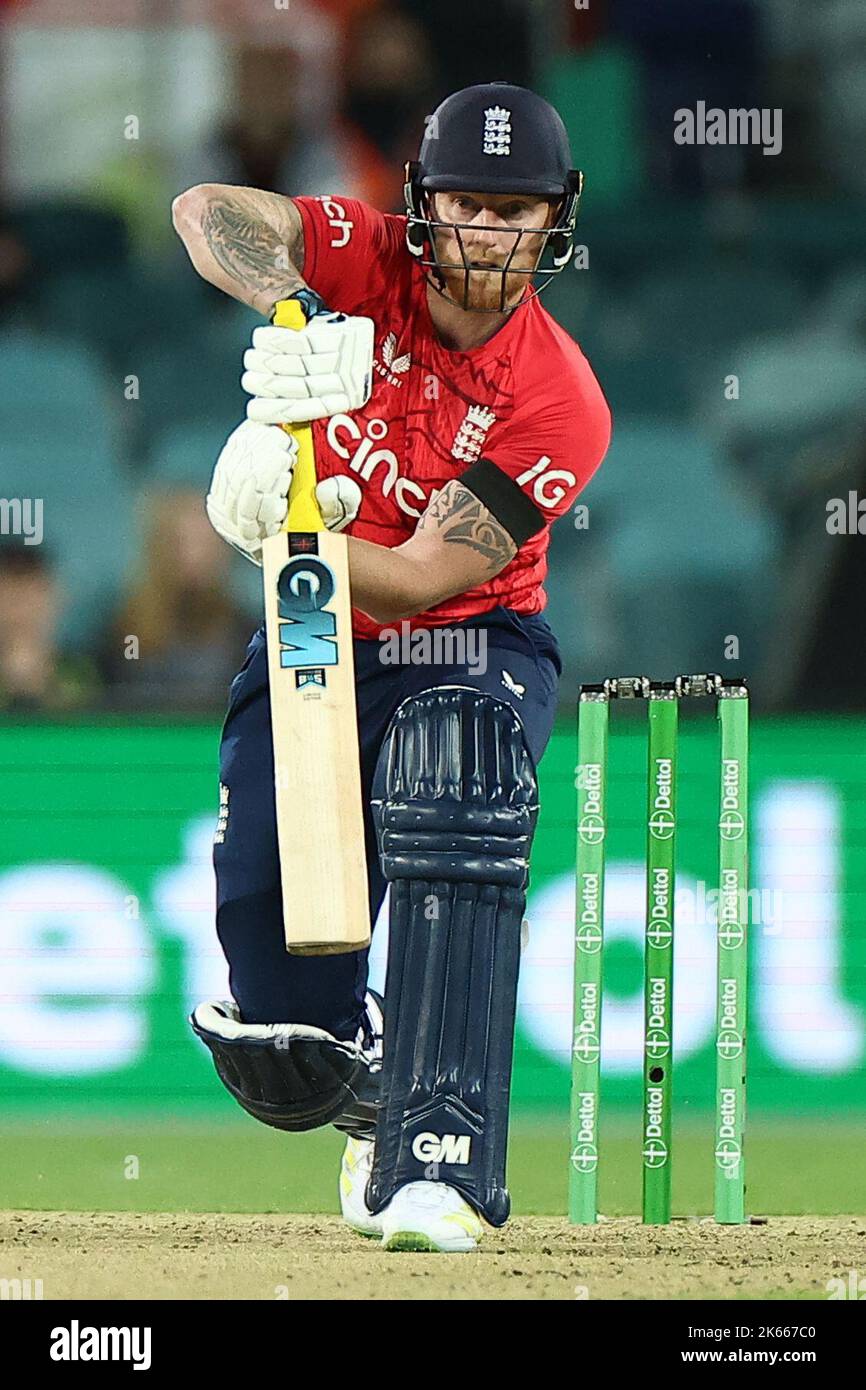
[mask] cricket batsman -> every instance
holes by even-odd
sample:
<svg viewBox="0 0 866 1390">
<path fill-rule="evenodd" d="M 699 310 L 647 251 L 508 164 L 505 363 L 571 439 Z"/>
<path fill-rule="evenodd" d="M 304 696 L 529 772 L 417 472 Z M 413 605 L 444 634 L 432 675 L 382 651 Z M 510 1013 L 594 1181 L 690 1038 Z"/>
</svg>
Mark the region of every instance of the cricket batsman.
<svg viewBox="0 0 866 1390">
<path fill-rule="evenodd" d="M 607 402 L 580 348 L 542 307 L 537 291 L 570 262 L 581 184 L 561 118 L 547 102 L 528 89 L 498 82 L 461 89 L 439 105 L 405 174 L 406 216 L 385 215 L 352 199 L 298 197 L 232 186 L 196 185 L 174 200 L 173 219 L 198 274 L 270 319 L 277 303 L 295 297 L 307 316 L 305 329 L 259 326 L 243 359 L 248 418 L 231 433 L 216 463 L 206 509 L 218 533 L 255 563 L 284 520 L 298 441 L 277 425 L 313 422 L 319 502 L 327 527 L 347 533 L 352 594 L 358 726 L 372 922 L 390 888 L 386 998 L 367 989 L 367 951 L 306 957 L 285 951 L 265 636 L 256 632 L 233 686 L 220 749 L 221 813 L 215 848 L 218 936 L 229 964 L 232 1000 L 201 1004 L 191 1018 L 229 1092 L 258 1120 L 292 1132 L 334 1123 L 348 1136 L 339 1181 L 346 1223 L 391 1250 L 472 1251 L 486 1229 L 509 1218 L 506 1154 L 518 969 L 530 850 L 538 812 L 536 768 L 552 733 L 561 663 L 556 639 L 542 614 L 550 526 L 568 511 L 605 456 L 612 428 Z M 385 638 L 444 630 L 474 643 L 440 645 L 436 661 L 385 661 Z M 304 835 L 309 809 L 297 806 L 298 835 Z"/>
</svg>

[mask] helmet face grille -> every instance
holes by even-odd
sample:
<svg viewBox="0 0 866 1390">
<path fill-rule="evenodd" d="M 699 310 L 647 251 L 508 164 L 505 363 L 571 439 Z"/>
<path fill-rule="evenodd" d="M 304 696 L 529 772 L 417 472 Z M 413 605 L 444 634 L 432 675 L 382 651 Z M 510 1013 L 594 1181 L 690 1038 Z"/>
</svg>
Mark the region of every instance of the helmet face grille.
<svg viewBox="0 0 866 1390">
<path fill-rule="evenodd" d="M 509 276 L 522 275 L 528 285 L 534 275 L 545 275 L 544 283 L 533 287 L 531 295 L 521 296 L 520 305 L 540 293 L 571 261 L 580 192 L 569 192 L 564 196 L 555 225 L 547 228 L 500 228 L 500 233 L 513 237 L 513 244 L 503 264 L 482 269 L 467 255 L 464 233 L 478 231 L 471 223 L 454 223 L 437 219 L 433 214 L 432 195 L 421 185 L 415 165 L 407 168 L 406 198 L 407 204 L 406 245 L 420 265 L 429 271 L 428 281 L 438 292 L 465 311 L 481 313 L 502 313 L 508 311 L 507 294 Z M 499 302 L 494 308 L 478 308 L 469 304 L 473 274 L 498 274 L 500 278 Z M 534 264 L 528 267 L 516 267 L 512 264 L 526 236 L 541 237 L 541 245 Z M 454 234 L 460 260 L 442 261 L 436 247 L 435 233 L 441 230 Z M 463 289 L 459 299 L 447 292 L 444 271 L 456 271 L 463 274 Z M 582 175 L 577 175 L 578 187 L 582 187 Z"/>
</svg>

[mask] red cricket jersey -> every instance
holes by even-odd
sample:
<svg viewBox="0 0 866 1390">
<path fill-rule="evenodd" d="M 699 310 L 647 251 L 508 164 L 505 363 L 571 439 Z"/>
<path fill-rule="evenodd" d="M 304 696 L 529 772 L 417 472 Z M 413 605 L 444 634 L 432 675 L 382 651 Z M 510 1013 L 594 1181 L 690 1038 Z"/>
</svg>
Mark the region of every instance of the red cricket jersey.
<svg viewBox="0 0 866 1390">
<path fill-rule="evenodd" d="M 319 478 L 345 473 L 355 477 L 364 493 L 360 511 L 347 533 L 391 548 L 407 540 L 436 491 L 481 457 L 489 459 L 518 483 L 548 522 L 494 579 L 412 618 L 414 626 L 438 626 L 482 613 L 500 605 L 528 615 L 541 611 L 547 601 L 543 590 L 550 523 L 568 511 L 605 456 L 611 433 L 610 411 L 599 384 L 579 347 L 534 297 L 520 307 L 485 345 L 466 351 L 449 351 L 437 338 L 427 305 L 426 274 L 405 247 L 405 217 L 384 214 L 357 200 L 300 197 L 293 200 L 301 211 L 305 243 L 304 278 L 332 310 L 371 317 L 376 325 L 372 397 L 364 408 L 312 424 Z M 382 628 L 356 609 L 353 628 L 358 637 L 377 638 Z"/>
</svg>

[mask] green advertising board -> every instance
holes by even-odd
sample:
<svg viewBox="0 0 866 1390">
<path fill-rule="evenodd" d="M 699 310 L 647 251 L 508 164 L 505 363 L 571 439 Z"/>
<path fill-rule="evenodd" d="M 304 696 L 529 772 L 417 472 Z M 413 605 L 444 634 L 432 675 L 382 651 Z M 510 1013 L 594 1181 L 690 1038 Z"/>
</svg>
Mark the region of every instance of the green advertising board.
<svg viewBox="0 0 866 1390">
<path fill-rule="evenodd" d="M 196 1000 L 226 993 L 226 969 L 214 935 L 211 844 L 218 811 L 217 726 L 196 724 L 90 723 L 0 725 L 0 1103 L 7 1111 L 27 1105 L 215 1109 L 227 1104 L 207 1056 L 188 1030 L 185 1014 Z M 749 1029 L 749 1101 L 751 1108 L 833 1111 L 866 1105 L 866 722 L 819 718 L 752 721 L 752 774 Z M 528 939 L 522 962 L 514 1095 L 518 1107 L 563 1108 L 568 1104 L 575 851 L 574 729 L 562 723 L 541 766 L 542 813 L 533 856 Z M 674 994 L 675 1108 L 710 1109 L 713 1081 L 718 744 L 710 714 L 684 723 L 680 751 Z M 645 729 L 631 716 L 611 727 L 602 1088 L 605 1104 L 640 1105 L 641 1065 Z M 385 936 L 379 930 L 372 958 L 373 979 L 382 984 Z"/>
</svg>

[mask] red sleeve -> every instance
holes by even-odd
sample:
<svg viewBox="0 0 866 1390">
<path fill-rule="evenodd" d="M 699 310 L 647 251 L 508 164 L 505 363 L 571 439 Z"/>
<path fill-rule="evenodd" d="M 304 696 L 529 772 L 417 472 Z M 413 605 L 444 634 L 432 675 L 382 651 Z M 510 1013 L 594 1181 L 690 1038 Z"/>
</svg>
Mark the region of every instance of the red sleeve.
<svg viewBox="0 0 866 1390">
<path fill-rule="evenodd" d="M 382 292 L 388 283 L 387 263 L 395 247 L 395 229 L 391 224 L 396 220 L 355 199 L 327 197 L 302 197 L 292 198 L 301 213 L 304 236 L 304 279 L 324 300 L 330 309 L 351 314 L 358 312 L 365 303 Z"/>
<path fill-rule="evenodd" d="M 603 393 L 587 366 L 587 376 L 573 396 L 562 395 L 521 405 L 500 429 L 494 428 L 488 436 L 485 455 L 518 484 L 549 524 L 568 511 L 602 462 L 611 439 L 611 413 Z"/>
</svg>

